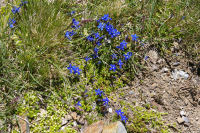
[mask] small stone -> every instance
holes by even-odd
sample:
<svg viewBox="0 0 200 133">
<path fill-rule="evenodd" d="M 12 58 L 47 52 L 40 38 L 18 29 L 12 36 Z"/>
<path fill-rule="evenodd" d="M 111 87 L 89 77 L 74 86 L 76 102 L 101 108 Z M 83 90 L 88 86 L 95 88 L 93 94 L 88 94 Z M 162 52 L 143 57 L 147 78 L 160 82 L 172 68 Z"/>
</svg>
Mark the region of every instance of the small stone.
<svg viewBox="0 0 200 133">
<path fill-rule="evenodd" d="M 153 71 L 157 71 L 159 69 L 156 65 L 152 65 L 151 70 Z"/>
<path fill-rule="evenodd" d="M 189 123 L 189 121 L 188 117 L 182 116 L 182 119 L 185 121 L 183 122 Z"/>
<path fill-rule="evenodd" d="M 160 71 L 164 73 L 165 73 L 169 71 L 169 69 L 168 68 L 164 68 Z"/>
<path fill-rule="evenodd" d="M 127 132 L 123 124 L 119 121 L 118 122 L 112 123 L 106 126 L 104 126 L 103 131 L 102 133 L 127 133 Z"/>
<path fill-rule="evenodd" d="M 183 116 L 187 115 L 186 114 L 184 111 L 180 111 L 180 115 Z"/>
<path fill-rule="evenodd" d="M 112 113 L 112 108 L 110 108 L 109 107 L 108 112 Z"/>
<path fill-rule="evenodd" d="M 77 113 L 76 112 L 72 112 L 71 115 L 74 120 L 78 119 L 77 118 Z"/>
<path fill-rule="evenodd" d="M 68 115 L 66 115 L 65 118 L 66 121 L 68 121 L 72 119 L 72 116 Z"/>
<path fill-rule="evenodd" d="M 177 66 L 180 65 L 180 62 L 177 62 L 173 63 L 173 66 Z"/>
<path fill-rule="evenodd" d="M 78 122 L 83 125 L 84 125 L 85 121 L 84 122 L 84 118 L 80 118 L 80 120 Z"/>
<path fill-rule="evenodd" d="M 180 124 L 184 123 L 184 121 L 180 116 L 178 119 L 177 117 L 177 122 Z"/>
<path fill-rule="evenodd" d="M 132 90 L 130 91 L 129 92 L 130 95 L 134 94 L 134 91 Z"/>
<path fill-rule="evenodd" d="M 79 120 L 81 116 L 78 115 L 76 120 L 79 121 Z"/>
<path fill-rule="evenodd" d="M 74 128 L 75 127 L 77 126 L 77 122 L 75 120 L 73 123 Z"/>
</svg>

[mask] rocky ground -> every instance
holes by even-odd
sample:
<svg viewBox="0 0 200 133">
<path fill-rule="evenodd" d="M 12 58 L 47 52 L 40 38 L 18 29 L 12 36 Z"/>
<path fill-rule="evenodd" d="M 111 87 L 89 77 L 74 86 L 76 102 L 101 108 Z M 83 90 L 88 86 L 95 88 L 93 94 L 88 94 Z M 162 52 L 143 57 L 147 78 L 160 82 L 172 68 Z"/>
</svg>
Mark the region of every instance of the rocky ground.
<svg viewBox="0 0 200 133">
<path fill-rule="evenodd" d="M 143 63 L 146 63 L 148 67 L 146 72 L 143 72 L 143 77 L 137 79 L 132 83 L 133 87 L 128 87 L 123 89 L 127 95 L 121 96 L 116 93 L 120 98 L 126 100 L 126 102 L 131 103 L 136 101 L 136 105 L 144 106 L 145 104 L 149 104 L 157 108 L 156 111 L 168 113 L 164 116 L 164 120 L 169 124 L 174 125 L 177 125 L 170 129 L 172 132 L 195 133 L 199 133 L 200 131 L 200 87 L 200 78 L 197 74 L 197 68 L 189 60 L 183 59 L 183 54 L 180 52 L 175 54 L 174 57 L 167 57 L 164 59 L 158 56 L 157 51 L 151 50 L 148 54 L 149 58 Z"/>
</svg>

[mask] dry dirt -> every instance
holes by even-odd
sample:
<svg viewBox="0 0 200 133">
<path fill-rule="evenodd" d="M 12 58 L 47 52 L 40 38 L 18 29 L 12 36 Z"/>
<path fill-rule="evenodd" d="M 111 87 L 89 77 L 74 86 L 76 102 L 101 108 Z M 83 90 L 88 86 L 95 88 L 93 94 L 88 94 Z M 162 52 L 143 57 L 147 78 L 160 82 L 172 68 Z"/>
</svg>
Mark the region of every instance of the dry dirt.
<svg viewBox="0 0 200 133">
<path fill-rule="evenodd" d="M 157 107 L 157 111 L 168 113 L 164 116 L 164 120 L 169 124 L 177 123 L 175 128 L 171 128 L 171 132 L 192 133 L 200 133 L 200 76 L 197 75 L 195 68 L 191 68 L 188 64 L 189 61 L 184 58 L 181 52 L 177 53 L 170 57 L 166 57 L 166 59 L 159 57 L 156 51 L 151 50 L 148 54 L 150 58 L 143 62 L 147 66 L 146 71 L 141 74 L 141 78 L 135 79 L 130 88 L 122 88 L 126 95 L 124 97 L 120 96 L 119 97 L 124 99 L 128 102 L 135 102 L 141 106 L 145 104 L 149 104 L 152 106 Z M 175 80 L 172 76 L 172 73 L 175 69 L 183 71 L 190 75 L 187 79 L 181 78 L 181 77 Z M 180 111 L 184 111 L 187 118 L 189 119 L 189 123 L 183 123 L 181 124 L 177 122 L 177 118 L 181 118 Z"/>
</svg>

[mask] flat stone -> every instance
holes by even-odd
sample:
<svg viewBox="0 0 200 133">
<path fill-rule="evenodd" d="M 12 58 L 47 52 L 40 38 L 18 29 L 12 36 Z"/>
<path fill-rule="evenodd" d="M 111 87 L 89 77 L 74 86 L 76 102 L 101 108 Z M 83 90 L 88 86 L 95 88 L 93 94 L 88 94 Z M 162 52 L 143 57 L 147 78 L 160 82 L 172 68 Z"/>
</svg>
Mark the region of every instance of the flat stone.
<svg viewBox="0 0 200 133">
<path fill-rule="evenodd" d="M 68 121 L 72 119 L 72 116 L 68 115 L 66 115 L 65 118 L 66 121 Z"/>
<path fill-rule="evenodd" d="M 180 117 L 178 117 L 177 120 L 178 124 L 180 124 L 184 123 L 184 120 Z"/>
<path fill-rule="evenodd" d="M 71 115 L 74 120 L 78 119 L 77 118 L 77 113 L 76 112 L 72 112 Z"/>
<path fill-rule="evenodd" d="M 182 116 L 182 120 L 183 119 L 185 123 L 189 123 L 189 121 L 188 117 Z"/>
<path fill-rule="evenodd" d="M 102 133 L 127 133 L 127 132 L 123 124 L 119 121 L 117 121 L 117 122 L 109 124 L 110 125 L 104 126 L 103 131 Z"/>
<path fill-rule="evenodd" d="M 103 121 L 99 121 L 95 123 L 94 123 L 91 125 L 87 127 L 83 130 L 83 133 L 102 133 L 104 125 L 104 122 Z"/>
</svg>

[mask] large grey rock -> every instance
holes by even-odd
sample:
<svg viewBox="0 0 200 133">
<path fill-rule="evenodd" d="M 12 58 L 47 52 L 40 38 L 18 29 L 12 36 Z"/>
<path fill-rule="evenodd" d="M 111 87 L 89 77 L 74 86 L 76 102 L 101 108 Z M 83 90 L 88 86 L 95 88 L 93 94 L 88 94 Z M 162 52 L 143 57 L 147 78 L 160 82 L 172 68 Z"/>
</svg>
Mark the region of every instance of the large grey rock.
<svg viewBox="0 0 200 133">
<path fill-rule="evenodd" d="M 123 124 L 119 121 L 112 123 L 108 124 L 104 124 L 106 123 L 102 121 L 97 121 L 99 122 L 94 123 L 91 125 L 85 128 L 85 130 L 81 133 L 127 133 L 127 132 Z"/>
</svg>

